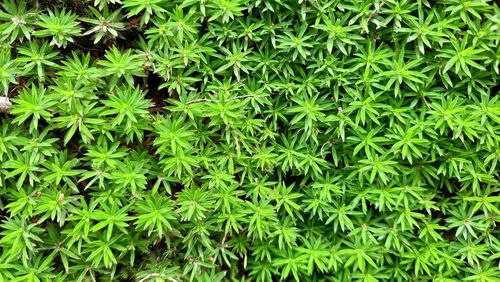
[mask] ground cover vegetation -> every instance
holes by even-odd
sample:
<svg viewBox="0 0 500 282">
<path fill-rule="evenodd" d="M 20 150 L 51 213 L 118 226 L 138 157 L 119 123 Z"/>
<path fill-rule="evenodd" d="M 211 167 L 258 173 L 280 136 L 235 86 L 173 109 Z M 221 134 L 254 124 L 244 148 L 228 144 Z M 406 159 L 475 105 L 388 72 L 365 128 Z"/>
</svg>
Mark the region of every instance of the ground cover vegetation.
<svg viewBox="0 0 500 282">
<path fill-rule="evenodd" d="M 2 0 L 0 11 L 0 200 L 0 281 L 433 281 L 500 281 L 500 103 L 498 82 L 500 57 L 500 9 L 494 1 L 482 0 L 252 0 Z"/>
</svg>

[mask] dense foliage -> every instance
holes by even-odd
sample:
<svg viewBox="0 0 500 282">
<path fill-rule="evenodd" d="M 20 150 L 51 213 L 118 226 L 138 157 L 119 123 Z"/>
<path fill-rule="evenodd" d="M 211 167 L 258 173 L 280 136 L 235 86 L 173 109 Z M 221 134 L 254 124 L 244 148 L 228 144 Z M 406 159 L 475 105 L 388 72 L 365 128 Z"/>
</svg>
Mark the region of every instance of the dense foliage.
<svg viewBox="0 0 500 282">
<path fill-rule="evenodd" d="M 455 281 L 500 281 L 500 100 L 498 93 L 500 53 L 500 8 L 491 0 L 67 0 L 63 1 L 3 0 L 0 15 L 0 91 L 13 103 L 2 97 L 0 122 L 0 281 Z"/>
</svg>

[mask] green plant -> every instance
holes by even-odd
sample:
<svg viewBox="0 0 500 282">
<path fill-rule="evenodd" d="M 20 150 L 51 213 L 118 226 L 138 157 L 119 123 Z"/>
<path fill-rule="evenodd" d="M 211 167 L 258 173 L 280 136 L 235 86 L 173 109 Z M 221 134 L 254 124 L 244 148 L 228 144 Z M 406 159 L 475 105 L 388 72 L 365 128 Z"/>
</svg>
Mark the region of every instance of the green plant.
<svg viewBox="0 0 500 282">
<path fill-rule="evenodd" d="M 108 7 L 108 4 L 122 4 L 122 0 L 87 0 L 94 3 L 92 4 L 100 9 L 98 10 L 103 10 L 103 9 Z"/>
<path fill-rule="evenodd" d="M 2 93 L 0 121 L 0 281 L 456 281 L 500 281 L 500 172 L 500 101 L 498 91 L 500 24 L 498 3 L 490 0 L 451 1 L 365 0 L 280 1 L 258 0 L 120 0 L 24 1 L 3 0 L 0 10 L 0 89 Z"/>
<path fill-rule="evenodd" d="M 141 13 L 140 17 L 141 17 L 140 23 L 143 25 L 149 23 L 151 16 L 155 15 L 159 16 L 166 11 L 163 6 L 166 4 L 166 0 L 123 0 L 123 7 L 129 11 L 127 15 L 129 17 L 136 16 Z"/>
<path fill-rule="evenodd" d="M 17 84 L 17 76 L 20 72 L 18 67 L 15 61 L 11 59 L 11 53 L 9 49 L 3 48 L 0 52 L 0 73 L 1 91 L 6 97 L 9 91 L 9 84 Z"/>
<path fill-rule="evenodd" d="M 31 89 L 26 89 L 21 92 L 14 102 L 20 106 L 12 110 L 12 114 L 17 116 L 13 121 L 19 124 L 23 123 L 31 117 L 31 121 L 29 129 L 30 133 L 38 130 L 39 120 L 42 118 L 47 121 L 52 117 L 52 113 L 48 109 L 56 103 L 46 97 L 46 89 L 42 86 L 36 87 L 34 84 Z"/>
<path fill-rule="evenodd" d="M 41 29 L 34 32 L 34 35 L 38 37 L 52 37 L 52 40 L 50 41 L 50 45 L 55 45 L 59 47 L 66 47 L 69 42 L 74 42 L 73 37 L 80 35 L 81 30 L 78 23 L 77 19 L 78 17 L 71 12 L 66 12 L 64 9 L 60 11 L 56 9 L 53 13 L 50 9 L 47 15 L 43 14 L 39 16 L 40 21 L 35 22 Z"/>
<path fill-rule="evenodd" d="M 32 9 L 29 9 L 24 0 L 18 1 L 17 3 L 13 0 L 8 1 L 4 1 L 2 4 L 2 11 L 0 11 L 0 19 L 4 22 L 0 25 L 0 29 L 3 39 L 8 39 L 11 43 L 17 40 L 23 41 L 25 39 L 31 40 L 31 35 L 34 29 L 34 23 L 36 16 L 36 10 Z"/>
<path fill-rule="evenodd" d="M 110 13 L 108 8 L 106 7 L 103 8 L 102 13 L 92 7 L 88 7 L 91 13 L 91 17 L 87 18 L 82 18 L 81 20 L 88 23 L 93 26 L 82 35 L 88 35 L 93 34 L 94 38 L 94 44 L 95 44 L 101 41 L 107 42 L 109 40 L 113 40 L 119 37 L 123 37 L 119 32 L 126 29 L 125 23 L 122 22 L 121 10 L 116 10 Z"/>
<path fill-rule="evenodd" d="M 50 67 L 54 68 L 58 65 L 55 61 L 59 58 L 59 52 L 53 50 L 51 46 L 44 41 L 40 47 L 39 42 L 33 41 L 35 42 L 30 42 L 28 46 L 23 46 L 18 48 L 19 55 L 16 59 L 23 67 L 22 74 L 28 76 L 35 74 L 40 81 L 44 81 L 47 77 L 46 72 Z"/>
<path fill-rule="evenodd" d="M 132 50 L 130 49 L 123 53 L 115 47 L 110 50 L 106 51 L 105 58 L 97 63 L 104 68 L 103 72 L 107 75 L 112 77 L 110 84 L 110 89 L 112 89 L 117 85 L 122 77 L 129 86 L 134 86 L 134 76 L 144 76 L 143 66 L 143 62 L 138 55 L 132 54 Z"/>
</svg>

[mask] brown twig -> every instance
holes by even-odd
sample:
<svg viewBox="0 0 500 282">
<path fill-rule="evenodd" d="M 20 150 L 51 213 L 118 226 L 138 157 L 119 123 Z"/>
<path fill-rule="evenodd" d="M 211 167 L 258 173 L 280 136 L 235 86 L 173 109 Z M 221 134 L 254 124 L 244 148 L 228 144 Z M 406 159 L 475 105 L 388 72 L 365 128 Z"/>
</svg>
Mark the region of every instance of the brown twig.
<svg viewBox="0 0 500 282">
<path fill-rule="evenodd" d="M 380 8 L 384 6 L 386 4 L 383 1 L 381 2 L 377 5 L 375 7 L 371 14 L 369 15 L 367 19 L 367 22 L 368 24 L 373 17 L 374 16 L 379 12 Z"/>
<path fill-rule="evenodd" d="M 159 273 L 153 273 L 151 274 L 150 274 L 146 276 L 137 282 L 142 282 L 146 281 L 146 280 L 154 277 L 158 277 L 162 275 Z"/>
</svg>

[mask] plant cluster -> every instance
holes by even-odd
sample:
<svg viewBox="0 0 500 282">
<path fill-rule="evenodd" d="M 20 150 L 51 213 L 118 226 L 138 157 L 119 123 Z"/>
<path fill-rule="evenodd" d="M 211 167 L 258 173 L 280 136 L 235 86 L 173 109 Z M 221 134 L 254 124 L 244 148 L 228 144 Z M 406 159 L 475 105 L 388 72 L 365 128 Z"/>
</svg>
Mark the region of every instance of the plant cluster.
<svg viewBox="0 0 500 282">
<path fill-rule="evenodd" d="M 0 11 L 0 91 L 12 101 L 0 116 L 0 281 L 495 281 L 500 281 L 500 102 L 498 85 L 500 54 L 500 8 L 491 0 L 132 0 L 79 0 L 55 1 L 3 0 Z"/>
</svg>

